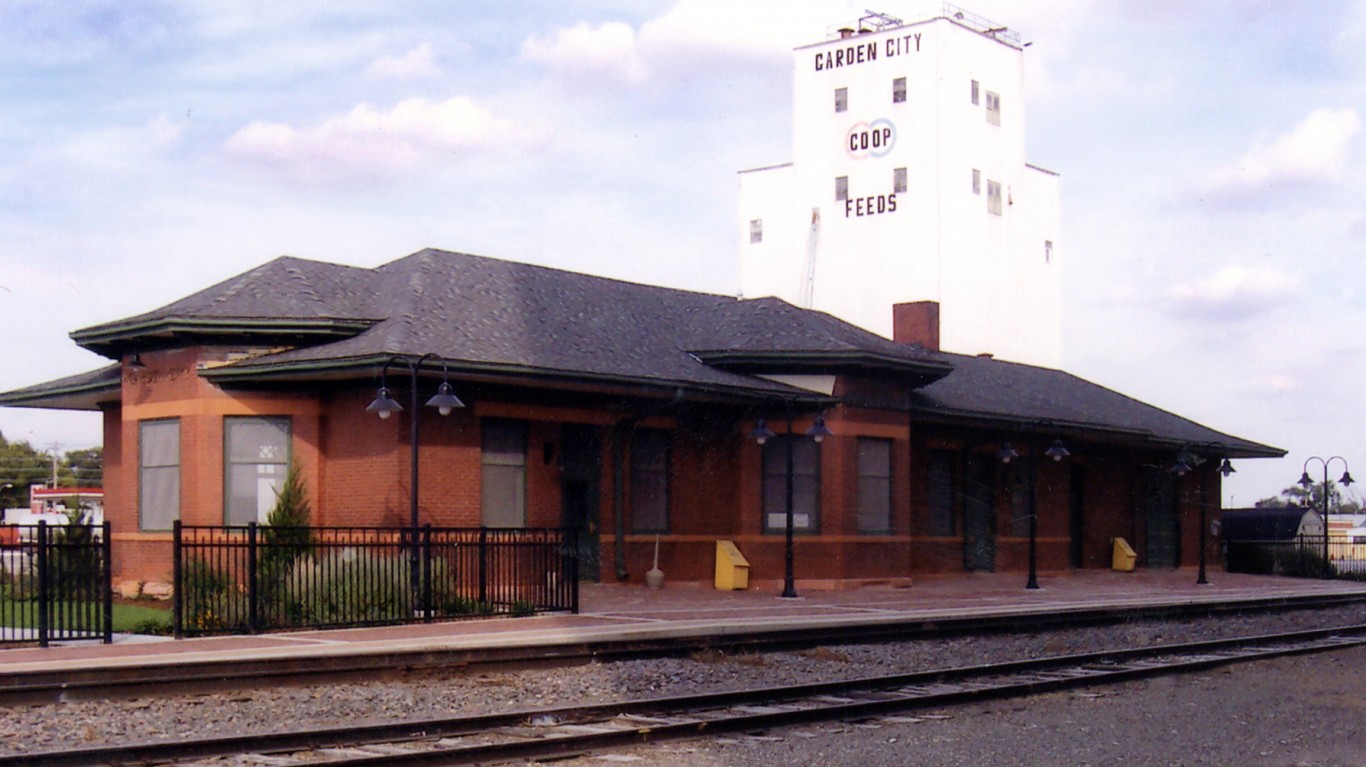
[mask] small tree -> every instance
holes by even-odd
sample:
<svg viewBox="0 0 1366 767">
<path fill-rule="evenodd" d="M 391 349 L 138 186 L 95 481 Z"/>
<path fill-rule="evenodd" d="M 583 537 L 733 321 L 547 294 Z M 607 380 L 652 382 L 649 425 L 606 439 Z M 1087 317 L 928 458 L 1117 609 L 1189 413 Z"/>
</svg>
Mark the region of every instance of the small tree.
<svg viewBox="0 0 1366 767">
<path fill-rule="evenodd" d="M 268 604 L 279 604 L 290 575 L 297 561 L 311 553 L 315 536 L 310 525 L 311 507 L 298 467 L 291 465 L 282 488 L 262 530 L 262 546 L 260 566 L 260 582 Z"/>
<path fill-rule="evenodd" d="M 101 552 L 94 535 L 94 526 L 90 524 L 87 508 L 74 499 L 68 499 L 67 523 L 52 531 L 55 548 L 50 565 L 55 575 L 57 599 L 73 601 L 98 599 L 101 582 Z"/>
</svg>

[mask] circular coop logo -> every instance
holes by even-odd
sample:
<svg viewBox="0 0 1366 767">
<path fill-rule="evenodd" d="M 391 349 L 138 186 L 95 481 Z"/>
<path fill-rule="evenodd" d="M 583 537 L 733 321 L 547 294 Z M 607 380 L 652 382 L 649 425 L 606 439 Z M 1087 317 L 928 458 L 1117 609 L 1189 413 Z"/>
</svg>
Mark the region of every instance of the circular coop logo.
<svg viewBox="0 0 1366 767">
<path fill-rule="evenodd" d="M 889 153 L 896 143 L 896 129 L 892 122 L 884 118 L 880 118 L 871 122 L 860 122 L 853 125 L 846 134 L 845 150 L 852 159 L 863 159 L 869 157 L 880 158 Z"/>
</svg>

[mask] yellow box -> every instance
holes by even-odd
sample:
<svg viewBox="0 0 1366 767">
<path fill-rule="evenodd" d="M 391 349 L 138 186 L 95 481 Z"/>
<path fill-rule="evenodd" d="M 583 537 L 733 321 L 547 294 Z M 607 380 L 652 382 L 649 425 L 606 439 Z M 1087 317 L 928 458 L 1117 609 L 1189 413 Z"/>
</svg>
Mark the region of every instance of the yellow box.
<svg viewBox="0 0 1366 767">
<path fill-rule="evenodd" d="M 745 590 L 748 586 L 748 579 L 749 563 L 731 540 L 718 540 L 716 547 L 715 586 L 716 590 Z"/>
<path fill-rule="evenodd" d="M 1136 553 L 1124 538 L 1113 538 L 1112 569 L 1119 572 L 1133 572 L 1136 565 Z"/>
</svg>

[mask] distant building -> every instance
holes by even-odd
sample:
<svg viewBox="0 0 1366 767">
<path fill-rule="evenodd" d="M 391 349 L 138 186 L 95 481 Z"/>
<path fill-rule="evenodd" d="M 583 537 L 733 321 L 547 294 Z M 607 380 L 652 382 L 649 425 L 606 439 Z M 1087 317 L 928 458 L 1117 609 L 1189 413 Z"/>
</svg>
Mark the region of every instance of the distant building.
<svg viewBox="0 0 1366 767">
<path fill-rule="evenodd" d="M 795 49 L 793 71 L 793 161 L 739 173 L 740 283 L 744 297 L 778 296 L 799 306 L 821 310 L 889 338 L 892 334 L 891 304 L 936 301 L 943 316 L 942 348 L 967 354 L 989 353 L 1011 360 L 1056 367 L 1061 357 L 1059 186 L 1057 174 L 1026 162 L 1023 45 L 1016 32 L 946 4 L 941 15 L 913 24 L 873 12 L 824 41 Z"/>
</svg>

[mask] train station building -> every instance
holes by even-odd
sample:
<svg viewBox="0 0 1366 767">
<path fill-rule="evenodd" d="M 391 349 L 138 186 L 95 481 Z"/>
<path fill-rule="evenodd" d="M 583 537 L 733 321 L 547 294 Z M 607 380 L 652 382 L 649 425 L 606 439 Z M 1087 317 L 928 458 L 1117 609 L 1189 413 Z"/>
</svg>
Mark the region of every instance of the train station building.
<svg viewBox="0 0 1366 767">
<path fill-rule="evenodd" d="M 571 527 L 580 532 L 583 579 L 638 584 L 659 545 L 659 566 L 671 581 L 711 581 L 717 540 L 732 541 L 748 561 L 753 585 L 782 579 L 790 509 L 796 576 L 803 588 L 906 579 L 926 574 L 1025 570 L 1033 541 L 1041 572 L 1109 567 L 1115 537 L 1133 544 L 1140 567 L 1168 568 L 1197 562 L 1201 519 L 1218 510 L 1222 461 L 1283 455 L 1279 449 L 1217 431 L 1056 369 L 939 350 L 939 305 L 925 301 L 886 307 L 896 336 L 890 340 L 827 314 L 772 298 L 744 299 L 656 287 L 440 250 L 425 250 L 372 269 L 282 257 L 151 312 L 72 332 L 74 342 L 114 361 L 100 370 L 1 394 L 0 405 L 101 411 L 104 420 L 105 514 L 112 525 L 116 580 L 171 581 L 171 522 L 237 526 L 264 519 L 290 465 L 299 467 L 318 525 L 406 525 L 409 513 L 412 419 L 418 419 L 419 523 L 438 526 Z M 392 418 L 377 418 L 373 403 L 388 398 L 404 405 Z M 459 399 L 411 408 L 413 382 L 420 403 L 445 390 Z"/>
</svg>

